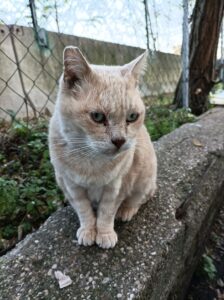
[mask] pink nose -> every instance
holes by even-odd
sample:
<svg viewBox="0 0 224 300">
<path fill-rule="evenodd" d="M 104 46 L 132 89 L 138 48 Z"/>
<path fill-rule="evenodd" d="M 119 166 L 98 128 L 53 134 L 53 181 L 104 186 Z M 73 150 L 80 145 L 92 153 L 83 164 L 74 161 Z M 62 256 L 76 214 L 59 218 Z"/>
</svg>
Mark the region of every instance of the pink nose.
<svg viewBox="0 0 224 300">
<path fill-rule="evenodd" d="M 118 149 L 122 148 L 120 147 L 127 141 L 123 138 L 114 138 L 116 139 L 111 139 L 111 141 Z"/>
</svg>

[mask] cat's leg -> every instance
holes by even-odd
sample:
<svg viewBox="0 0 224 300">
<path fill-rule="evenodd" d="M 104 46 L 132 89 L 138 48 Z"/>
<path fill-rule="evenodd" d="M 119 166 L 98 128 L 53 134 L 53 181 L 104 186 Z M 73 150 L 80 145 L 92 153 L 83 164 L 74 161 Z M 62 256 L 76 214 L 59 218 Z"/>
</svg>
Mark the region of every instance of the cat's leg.
<svg viewBox="0 0 224 300">
<path fill-rule="evenodd" d="M 70 203 L 77 213 L 79 218 L 80 223 L 80 227 L 77 232 L 78 243 L 87 246 L 94 244 L 96 236 L 96 218 L 92 208 L 91 203 L 87 197 L 86 192 L 82 187 L 76 187 L 75 190 L 69 192 L 73 195 L 72 196 L 69 201 Z"/>
<path fill-rule="evenodd" d="M 97 231 L 96 242 L 100 247 L 108 249 L 109 248 L 113 248 L 116 244 L 118 240 L 117 235 L 114 229 L 114 221 L 117 210 L 120 205 L 121 201 L 121 200 L 118 196 L 121 184 L 121 182 L 115 182 L 115 183 L 105 186 L 104 189 L 102 197 L 98 207 L 97 216 Z"/>
<path fill-rule="evenodd" d="M 146 203 L 150 198 L 152 198 L 155 193 L 156 189 L 156 185 L 153 181 L 152 183 L 149 187 L 145 188 L 145 194 L 141 191 L 135 191 L 121 203 L 116 215 L 116 219 L 121 219 L 123 222 L 130 221 L 133 217 L 138 211 L 142 204 Z"/>
<path fill-rule="evenodd" d="M 116 215 L 116 219 L 121 219 L 123 222 L 130 221 L 132 218 L 138 211 L 141 205 L 145 202 L 143 197 L 141 193 L 134 193 L 129 197 L 124 200 L 120 206 L 118 210 Z"/>
<path fill-rule="evenodd" d="M 91 203 L 87 197 L 87 193 L 85 189 L 75 184 L 69 180 L 63 180 L 62 188 L 65 195 L 76 212 L 79 218 L 80 223 L 80 227 L 77 231 L 77 235 L 78 243 L 81 245 L 89 246 L 95 243 L 96 233 L 96 218 L 94 212 L 92 208 Z"/>
</svg>

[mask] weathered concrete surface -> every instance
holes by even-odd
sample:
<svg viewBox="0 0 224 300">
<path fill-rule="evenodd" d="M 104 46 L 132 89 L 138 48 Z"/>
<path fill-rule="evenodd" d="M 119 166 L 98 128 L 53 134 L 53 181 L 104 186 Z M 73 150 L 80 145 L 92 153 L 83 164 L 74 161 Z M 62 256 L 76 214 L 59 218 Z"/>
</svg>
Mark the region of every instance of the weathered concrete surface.
<svg viewBox="0 0 224 300">
<path fill-rule="evenodd" d="M 52 32 L 47 32 L 48 42 L 48 47 L 39 47 L 35 39 L 35 34 L 32 28 L 20 26 L 6 26 L 0 24 L 0 43 L 1 47 L 0 56 L 0 119 L 10 119 L 9 115 L 6 111 L 10 110 L 17 114 L 17 117 L 32 116 L 33 112 L 31 107 L 34 106 L 37 112 L 42 113 L 53 111 L 56 98 L 57 85 L 58 79 L 62 72 L 62 55 L 64 47 L 68 45 L 78 46 L 83 52 L 91 63 L 98 64 L 118 65 L 127 63 L 142 53 L 144 49 L 100 41 Z M 161 95 L 173 93 L 180 75 L 181 69 L 181 62 L 179 56 L 171 54 L 159 52 L 153 52 L 149 58 L 147 67 L 144 78 L 141 83 L 141 88 L 142 96 L 146 98 Z M 24 97 L 27 101 L 27 108 L 24 99 Z"/>
<path fill-rule="evenodd" d="M 224 118 L 224 109 L 214 109 L 194 124 L 186 124 L 179 129 L 159 140 L 155 145 L 157 151 L 159 166 L 158 182 L 159 186 L 157 197 L 146 204 L 131 222 L 126 224 L 116 223 L 116 229 L 119 235 L 119 242 L 113 250 L 103 250 L 95 246 L 88 248 L 78 246 L 75 237 L 75 233 L 78 227 L 77 218 L 70 207 L 61 209 L 51 216 L 38 231 L 29 236 L 12 251 L 0 259 L 0 299 L 51 299 L 94 299 L 98 300 L 123 299 L 150 299 L 154 300 L 173 299 L 181 299 L 201 250 L 202 246 L 211 224 L 224 196 L 224 136 L 223 132 Z M 60 290 L 57 282 L 52 273 L 53 268 L 66 272 L 73 281 L 72 285 Z M 179 221 L 175 217 L 177 207 L 184 203 L 178 213 Z"/>
</svg>

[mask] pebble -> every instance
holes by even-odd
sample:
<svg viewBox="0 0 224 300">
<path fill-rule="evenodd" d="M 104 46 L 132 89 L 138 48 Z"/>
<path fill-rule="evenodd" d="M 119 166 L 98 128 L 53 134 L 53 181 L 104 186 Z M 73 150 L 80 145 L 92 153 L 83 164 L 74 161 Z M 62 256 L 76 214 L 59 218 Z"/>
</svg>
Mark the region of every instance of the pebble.
<svg viewBox="0 0 224 300">
<path fill-rule="evenodd" d="M 106 277 L 105 277 L 102 282 L 102 284 L 105 284 L 109 282 L 110 280 L 110 278 Z"/>
<path fill-rule="evenodd" d="M 52 269 L 56 269 L 57 268 L 57 264 L 53 264 Z"/>
</svg>

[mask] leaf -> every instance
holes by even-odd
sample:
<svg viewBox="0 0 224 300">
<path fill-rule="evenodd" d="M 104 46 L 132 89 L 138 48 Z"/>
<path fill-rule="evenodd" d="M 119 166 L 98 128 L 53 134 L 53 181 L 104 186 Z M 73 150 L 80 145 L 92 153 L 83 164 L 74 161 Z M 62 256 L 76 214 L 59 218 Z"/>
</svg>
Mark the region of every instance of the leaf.
<svg viewBox="0 0 224 300">
<path fill-rule="evenodd" d="M 203 268 L 206 275 L 207 273 L 208 278 L 210 279 L 214 279 L 216 275 L 217 272 L 216 267 L 214 263 L 212 258 L 205 254 L 202 256 L 203 260 Z"/>
<path fill-rule="evenodd" d="M 192 138 L 192 142 L 194 146 L 200 147 L 204 147 L 204 146 L 198 139 L 194 138 L 193 140 Z"/>
</svg>

